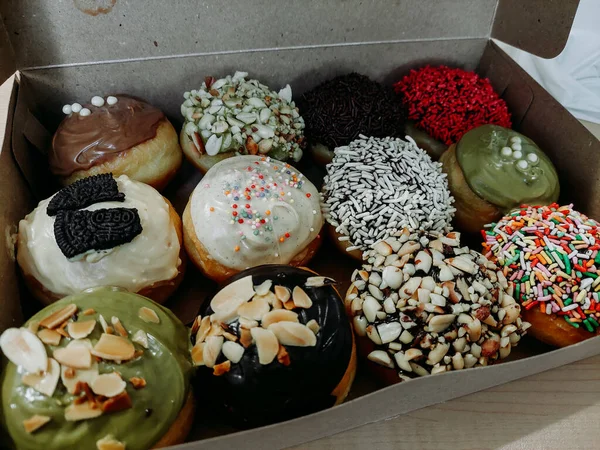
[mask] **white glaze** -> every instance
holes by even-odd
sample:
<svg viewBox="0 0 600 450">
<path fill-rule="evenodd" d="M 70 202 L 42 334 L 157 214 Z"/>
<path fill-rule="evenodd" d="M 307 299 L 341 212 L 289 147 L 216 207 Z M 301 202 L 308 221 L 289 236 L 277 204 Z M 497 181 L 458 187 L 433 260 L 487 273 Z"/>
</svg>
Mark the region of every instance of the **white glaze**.
<svg viewBox="0 0 600 450">
<path fill-rule="evenodd" d="M 228 267 L 238 270 L 269 263 L 286 264 L 319 235 L 323 222 L 319 202 L 319 194 L 314 185 L 294 168 L 279 161 L 257 156 L 239 156 L 225 160 L 212 167 L 195 189 L 190 198 L 191 215 L 197 237 L 214 260 Z M 242 190 L 255 184 L 255 188 L 251 195 L 251 201 L 242 196 L 237 201 L 231 192 L 237 184 Z M 252 219 L 244 219 L 244 223 L 240 224 L 241 214 L 246 204 L 250 205 Z M 253 222 L 259 216 L 266 221 L 258 227 L 258 235 L 254 235 Z M 260 187 L 264 187 L 271 192 L 260 198 Z M 303 184 L 300 188 L 294 187 L 293 175 Z M 278 184 L 274 191 L 268 188 L 274 182 Z M 256 167 L 265 178 L 259 180 Z M 291 236 L 280 241 L 287 231 Z M 233 221 L 234 210 L 239 214 Z M 239 208 L 233 209 L 232 204 L 237 204 Z M 247 171 L 250 166 L 254 171 Z M 229 197 L 225 192 L 230 190 Z"/>
<path fill-rule="evenodd" d="M 27 245 L 20 247 L 26 249 L 17 256 L 25 271 L 33 276 L 47 289 L 60 295 L 69 295 L 90 287 L 108 285 L 122 287 L 132 292 L 136 292 L 157 282 L 174 278 L 178 272 L 180 247 L 176 231 L 169 214 L 169 206 L 161 195 L 153 188 L 145 184 L 131 180 L 126 175 L 116 178 L 120 192 L 125 194 L 125 202 L 103 202 L 94 204 L 82 209 L 93 210 L 105 208 L 137 208 L 143 231 L 130 242 L 105 251 L 91 251 L 70 260 L 66 258 L 59 248 L 54 237 L 54 226 L 55 216 L 48 216 L 46 209 L 51 198 L 44 200 L 19 223 L 19 236 L 25 236 Z"/>
</svg>

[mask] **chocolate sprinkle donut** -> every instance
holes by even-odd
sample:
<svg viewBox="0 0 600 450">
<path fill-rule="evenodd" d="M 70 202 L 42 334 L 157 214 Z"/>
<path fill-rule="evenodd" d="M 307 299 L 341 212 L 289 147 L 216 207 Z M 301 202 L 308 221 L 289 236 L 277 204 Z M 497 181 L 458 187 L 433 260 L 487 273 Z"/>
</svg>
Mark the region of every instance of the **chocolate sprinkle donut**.
<svg viewBox="0 0 600 450">
<path fill-rule="evenodd" d="M 329 147 L 332 151 L 335 147 L 346 145 L 361 134 L 368 136 L 381 137 L 404 137 L 404 120 L 401 104 L 380 84 L 363 75 L 356 73 L 352 73 L 334 78 L 321 84 L 312 90 L 304 94 L 299 102 L 299 106 L 305 121 L 306 128 L 305 133 L 312 143 L 320 143 Z"/>
</svg>

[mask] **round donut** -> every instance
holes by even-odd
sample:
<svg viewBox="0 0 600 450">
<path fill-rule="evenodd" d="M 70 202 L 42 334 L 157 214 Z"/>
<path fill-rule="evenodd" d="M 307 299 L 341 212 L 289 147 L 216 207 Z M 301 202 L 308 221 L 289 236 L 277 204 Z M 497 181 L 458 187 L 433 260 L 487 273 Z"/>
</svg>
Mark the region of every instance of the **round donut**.
<svg viewBox="0 0 600 450">
<path fill-rule="evenodd" d="M 320 233 L 323 223 L 319 201 L 320 196 L 314 185 L 299 172 L 288 164 L 260 156 L 242 156 L 224 160 L 211 168 L 192 193 L 183 215 L 184 244 L 191 260 L 205 275 L 214 280 L 221 281 L 242 270 L 267 263 L 289 264 L 297 266 L 306 264 L 317 251 L 321 240 Z"/>
<path fill-rule="evenodd" d="M 535 143 L 520 133 L 494 125 L 485 125 L 467 132 L 456 145 L 452 145 L 440 158 L 444 171 L 448 176 L 448 185 L 455 199 L 455 219 L 456 227 L 464 232 L 478 233 L 484 225 L 499 220 L 502 215 L 523 204 L 546 205 L 554 202 L 558 199 L 560 188 L 557 173 L 551 161 L 539 148 Z"/>
<path fill-rule="evenodd" d="M 248 73 L 237 71 L 233 76 L 229 75 L 220 79 L 207 76 L 200 89 L 185 92 L 181 112 L 185 120 L 180 135 L 180 142 L 184 153 L 191 163 L 204 173 L 217 163 L 227 158 L 238 155 L 264 155 L 282 161 L 300 161 L 305 144 L 303 134 L 304 122 L 292 98 L 292 92 L 289 84 L 277 93 L 257 80 L 247 79 Z"/>
<path fill-rule="evenodd" d="M 521 303 L 523 316 L 532 325 L 530 333 L 533 337 L 549 345 L 563 347 L 577 343 L 600 334 L 599 278 L 600 258 L 600 234 L 598 222 L 573 209 L 572 205 L 561 206 L 554 204 L 548 206 L 524 207 L 505 216 L 499 221 L 488 226 L 482 234 L 484 241 L 484 251 L 488 257 L 495 259 L 503 269 L 517 300 Z"/>
<path fill-rule="evenodd" d="M 499 268 L 480 253 L 460 246 L 460 233 L 412 232 L 406 229 L 397 235 L 375 244 L 365 255 L 365 265 L 352 274 L 352 284 L 346 293 L 345 304 L 356 334 L 359 357 L 365 358 L 368 366 L 378 380 L 387 385 L 420 376 L 493 364 L 509 356 L 512 347 L 516 346 L 531 325 L 520 318 L 520 308 L 510 294 L 508 282 Z"/>
<path fill-rule="evenodd" d="M 194 402 L 190 384 L 193 367 L 189 353 L 189 331 L 169 310 L 145 298 L 118 288 L 100 287 L 67 297 L 43 309 L 20 328 L 7 329 L 0 337 L 0 348 L 10 361 L 2 377 L 2 406 L 6 431 L 17 448 L 31 450 L 72 450 L 82 448 L 123 448 L 141 450 L 181 444 L 191 429 L 194 413 Z"/>
<path fill-rule="evenodd" d="M 63 111 L 68 113 L 67 117 L 62 121 L 53 138 L 49 158 L 50 169 L 63 185 L 68 185 L 78 180 L 91 176 L 106 173 L 112 173 L 116 176 L 125 175 L 134 180 L 148 184 L 161 191 L 175 175 L 182 163 L 182 152 L 179 146 L 177 133 L 171 123 L 160 110 L 139 99 L 124 95 L 104 97 L 94 97 L 91 103 L 83 106 L 78 104 L 66 105 Z"/>
<path fill-rule="evenodd" d="M 181 220 L 169 201 L 148 185 L 131 180 L 125 175 L 115 178 L 110 174 L 103 174 L 78 181 L 39 203 L 38 207 L 20 221 L 17 239 L 17 260 L 27 286 L 35 297 L 45 304 L 94 286 L 115 285 L 148 297 L 160 303 L 164 302 L 177 288 L 184 276 L 186 264 Z M 100 239 L 90 241 L 90 237 L 103 236 L 118 236 L 122 240 L 107 242 Z M 124 210 L 128 215 L 127 220 L 119 216 Z M 80 238 L 78 230 L 83 230 L 85 239 Z M 94 222 L 99 216 L 100 222 Z"/>
<path fill-rule="evenodd" d="M 318 411 L 342 403 L 348 394 L 356 372 L 356 352 L 351 327 L 344 310 L 344 305 L 331 280 L 306 269 L 279 265 L 265 265 L 246 270 L 227 281 L 210 301 L 206 302 L 192 329 L 193 348 L 192 359 L 198 367 L 198 393 L 224 411 L 235 425 L 243 427 L 263 425 L 282 421 Z"/>
<path fill-rule="evenodd" d="M 323 187 L 324 201 L 323 210 L 336 246 L 358 260 L 362 260 L 362 253 L 379 240 L 388 238 L 405 227 L 416 229 L 438 231 L 449 230 L 454 211 L 454 200 L 450 194 L 445 176 L 442 172 L 440 163 L 435 162 L 409 138 L 405 141 L 401 139 L 387 138 L 382 139 L 362 136 L 346 146 L 337 148 L 332 162 L 328 165 Z"/>
</svg>

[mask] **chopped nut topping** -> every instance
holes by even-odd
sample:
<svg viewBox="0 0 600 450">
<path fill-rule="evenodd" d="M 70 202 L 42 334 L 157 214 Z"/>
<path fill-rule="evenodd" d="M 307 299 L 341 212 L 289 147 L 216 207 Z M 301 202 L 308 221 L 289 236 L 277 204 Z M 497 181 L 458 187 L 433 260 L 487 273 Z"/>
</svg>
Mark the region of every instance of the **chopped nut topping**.
<svg viewBox="0 0 600 450">
<path fill-rule="evenodd" d="M 203 366 L 204 364 L 204 359 L 203 355 L 205 343 L 203 342 L 197 342 L 192 349 L 191 353 L 192 359 L 194 366 Z"/>
<path fill-rule="evenodd" d="M 304 347 L 316 345 L 316 336 L 306 325 L 293 322 L 280 322 L 269 325 L 268 329 L 272 331 L 282 345 L 287 345 Z"/>
<path fill-rule="evenodd" d="M 126 382 L 115 372 L 112 373 L 99 375 L 95 379 L 90 386 L 95 395 L 101 395 L 105 397 L 114 397 L 120 394 L 125 390 L 126 386 Z"/>
<path fill-rule="evenodd" d="M 250 329 L 240 328 L 240 341 L 241 345 L 245 348 L 248 348 L 252 343 L 252 339 L 251 330 L 255 328 L 254 327 Z"/>
<path fill-rule="evenodd" d="M 214 366 L 223 346 L 224 338 L 221 336 L 210 336 L 206 339 L 203 351 L 203 360 L 205 365 L 210 368 L 214 367 Z"/>
<path fill-rule="evenodd" d="M 129 379 L 129 380 L 135 389 L 141 389 L 145 387 L 146 385 L 146 381 L 144 378 L 140 377 L 133 377 Z"/>
<path fill-rule="evenodd" d="M 51 421 L 51 417 L 43 415 L 35 415 L 27 419 L 22 422 L 26 432 L 30 434 L 34 432 L 42 427 Z"/>
<path fill-rule="evenodd" d="M 81 314 L 86 316 L 95 314 L 97 312 L 93 309 L 91 308 L 87 308 L 89 309 L 84 310 Z"/>
<path fill-rule="evenodd" d="M 297 313 L 283 309 L 274 309 L 263 316 L 261 323 L 262 328 L 268 328 L 269 324 L 285 321 L 294 322 L 298 322 L 298 317 Z"/>
<path fill-rule="evenodd" d="M 143 320 L 148 323 L 153 323 L 157 324 L 160 323 L 160 319 L 157 314 L 153 309 L 146 307 L 141 307 L 138 312 L 138 316 Z"/>
<path fill-rule="evenodd" d="M 303 289 L 299 286 L 295 286 L 293 290 L 292 296 L 294 305 L 299 308 L 310 308 L 312 305 L 312 301 Z"/>
<path fill-rule="evenodd" d="M 200 327 L 201 321 L 202 321 L 202 317 L 203 316 L 199 315 L 194 319 L 194 321 L 191 328 L 191 332 L 193 335 L 196 334 Z"/>
<path fill-rule="evenodd" d="M 106 334 L 110 334 L 110 335 L 114 334 L 114 328 L 110 325 L 106 327 Z"/>
<path fill-rule="evenodd" d="M 215 365 L 213 369 L 213 375 L 218 376 L 220 376 L 230 371 L 231 366 L 231 362 L 228 360 L 222 363 Z"/>
<path fill-rule="evenodd" d="M 287 310 L 291 310 L 295 308 L 296 306 L 293 300 L 291 299 L 284 303 L 283 302 L 283 307 Z"/>
<path fill-rule="evenodd" d="M 62 335 L 55 330 L 49 329 L 42 329 L 37 332 L 37 335 L 44 344 L 55 346 L 59 345 L 62 338 Z"/>
<path fill-rule="evenodd" d="M 67 369 L 66 367 L 64 374 L 65 378 L 70 379 L 71 379 L 75 378 L 76 374 L 76 370 L 72 368 L 68 367 Z"/>
<path fill-rule="evenodd" d="M 124 337 L 103 333 L 101 337 L 92 350 L 92 354 L 106 360 L 119 361 L 126 361 L 132 359 L 135 354 L 135 348 L 131 342 Z"/>
<path fill-rule="evenodd" d="M 111 318 L 111 322 L 113 326 L 117 333 L 118 334 L 123 337 L 128 337 L 128 333 L 127 331 L 122 324 L 118 317 L 114 316 Z"/>
<path fill-rule="evenodd" d="M 279 343 L 275 335 L 272 331 L 262 328 L 256 327 L 249 330 L 256 344 L 260 364 L 266 365 L 271 363 L 277 355 L 279 351 Z"/>
<path fill-rule="evenodd" d="M 60 367 L 56 360 L 48 357 L 48 365 L 46 371 L 40 374 L 36 373 L 27 373 L 22 376 L 22 383 L 33 388 L 37 391 L 49 397 L 52 397 L 57 385 L 60 374 Z"/>
<path fill-rule="evenodd" d="M 42 327 L 53 329 L 57 327 L 67 320 L 76 313 L 78 308 L 75 304 L 69 304 L 63 308 L 51 314 L 43 319 L 39 324 Z"/>
<path fill-rule="evenodd" d="M 320 328 L 320 327 L 315 319 L 311 319 L 306 325 L 315 335 L 319 332 Z"/>
<path fill-rule="evenodd" d="M 78 369 L 89 369 L 92 364 L 92 360 L 90 350 L 84 346 L 66 346 L 68 347 L 56 349 L 53 353 L 53 357 L 62 365 Z"/>
<path fill-rule="evenodd" d="M 144 354 L 143 350 L 135 350 L 134 354 L 133 359 L 136 359 L 140 357 Z"/>
<path fill-rule="evenodd" d="M 212 324 L 209 316 L 205 316 L 201 321 L 198 330 L 196 334 L 196 343 L 204 341 L 208 335 L 208 334 L 211 330 Z"/>
<path fill-rule="evenodd" d="M 69 322 L 67 325 L 67 329 L 68 333 L 72 338 L 77 339 L 82 339 L 87 337 L 94 329 L 96 325 L 96 320 L 92 319 L 92 320 L 83 321 L 79 322 Z"/>
<path fill-rule="evenodd" d="M 283 345 L 279 345 L 279 350 L 277 354 L 277 358 L 278 362 L 285 366 L 289 366 L 290 364 L 290 360 L 289 355 L 287 351 Z"/>
<path fill-rule="evenodd" d="M 98 417 L 104 413 L 102 409 L 96 407 L 95 403 L 85 402 L 78 404 L 74 403 L 68 406 L 65 410 L 65 419 L 68 421 L 77 421 L 91 419 Z"/>
<path fill-rule="evenodd" d="M 108 435 L 101 439 L 96 442 L 97 450 L 126 450 L 126 444 L 116 440 L 112 435 Z"/>
<path fill-rule="evenodd" d="M 102 404 L 101 410 L 108 413 L 112 412 L 116 412 L 127 409 L 132 407 L 132 403 L 127 391 L 123 391 L 122 393 L 114 397 L 110 398 L 104 402 Z"/>
<path fill-rule="evenodd" d="M 103 332 L 107 333 L 108 332 L 107 330 L 109 327 L 104 317 L 100 314 L 99 317 L 99 321 L 102 327 L 103 331 Z"/>
<path fill-rule="evenodd" d="M 147 335 L 144 331 L 140 329 L 134 334 L 132 338 L 132 342 L 136 343 L 147 349 L 149 345 L 148 343 L 148 339 Z"/>
</svg>

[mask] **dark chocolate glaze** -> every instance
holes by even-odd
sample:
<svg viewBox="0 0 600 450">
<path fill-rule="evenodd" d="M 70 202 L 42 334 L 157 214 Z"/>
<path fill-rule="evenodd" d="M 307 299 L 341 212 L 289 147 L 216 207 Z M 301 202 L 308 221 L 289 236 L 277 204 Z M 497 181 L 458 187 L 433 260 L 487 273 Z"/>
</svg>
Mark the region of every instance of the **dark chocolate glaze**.
<svg viewBox="0 0 600 450">
<path fill-rule="evenodd" d="M 302 269 L 281 265 L 263 265 L 242 272 L 228 280 L 221 288 L 242 277 L 252 275 L 255 286 L 270 278 L 274 286 L 278 284 L 292 289 L 297 285 L 301 286 L 314 302 L 310 309 L 294 309 L 303 325 L 315 318 L 320 327 L 316 347 L 302 347 L 286 346 L 291 364 L 286 367 L 275 359 L 270 365 L 261 365 L 258 361 L 258 355 L 255 344 L 248 347 L 239 363 L 231 365 L 230 371 L 221 376 L 214 376 L 211 368 L 199 367 L 198 374 L 197 392 L 204 401 L 207 397 L 216 405 L 225 409 L 236 426 L 243 427 L 262 425 L 279 422 L 318 411 L 333 406 L 336 399 L 331 393 L 342 379 L 350 362 L 352 347 L 351 327 L 345 312 L 342 300 L 332 286 L 314 288 L 305 286 L 306 279 L 316 274 Z M 203 316 L 213 314 L 208 299 L 200 312 Z M 231 323 L 231 332 L 238 335 L 238 321 Z M 222 354 L 216 363 L 225 361 Z"/>
<path fill-rule="evenodd" d="M 106 161 L 133 147 L 155 137 L 158 126 L 165 116 L 160 110 L 137 98 L 124 95 L 116 95 L 118 102 L 112 106 L 106 103 L 101 107 L 97 107 L 90 104 L 83 105 L 92 112 L 87 116 L 82 116 L 77 113 L 72 113 L 63 120 L 54 136 L 49 154 L 49 164 L 53 173 L 60 176 L 68 176 L 79 170 L 86 170 L 95 165 Z"/>
</svg>

